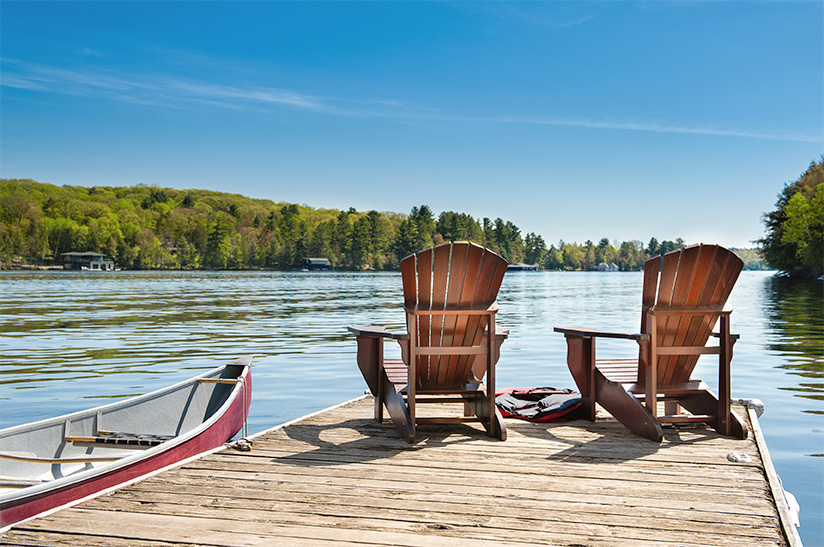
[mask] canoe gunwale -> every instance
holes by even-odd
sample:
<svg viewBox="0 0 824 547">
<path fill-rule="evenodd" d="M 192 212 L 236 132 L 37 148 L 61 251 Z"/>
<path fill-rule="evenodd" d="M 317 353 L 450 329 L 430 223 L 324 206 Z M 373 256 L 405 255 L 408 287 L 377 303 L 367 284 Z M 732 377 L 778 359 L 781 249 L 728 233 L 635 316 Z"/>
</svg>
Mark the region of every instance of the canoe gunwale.
<svg viewBox="0 0 824 547">
<path fill-rule="evenodd" d="M 13 490 L 0 495 L 0 512 L 12 511 L 28 504 L 41 502 L 44 506 L 49 505 L 46 500 L 51 496 L 72 497 L 63 494 L 75 488 L 82 488 L 84 484 L 99 481 L 116 484 L 106 484 L 97 492 L 87 493 L 56 508 L 52 505 L 22 518 L 0 518 L 0 533 L 27 520 L 53 512 L 60 508 L 72 505 L 142 479 L 157 471 L 158 467 L 166 468 L 173 467 L 222 447 L 228 438 L 221 441 L 217 445 L 199 449 L 198 440 L 215 425 L 230 419 L 238 423 L 228 423 L 228 430 L 237 432 L 245 429 L 250 400 L 251 378 L 250 372 L 252 357 L 247 356 L 207 371 L 197 376 L 140 396 L 81 411 L 0 430 L 0 435 L 18 434 L 25 431 L 87 417 L 106 410 L 121 409 L 145 403 L 164 395 L 197 383 L 201 380 L 222 380 L 218 377 L 231 366 L 241 366 L 235 378 L 222 378 L 233 382 L 208 382 L 217 384 L 230 383 L 234 384 L 226 398 L 209 417 L 190 429 L 163 443 L 138 450 L 131 450 L 115 460 L 96 467 L 80 470 L 60 478 Z M 129 470 L 133 466 L 142 470 L 133 477 Z M 161 461 L 155 469 L 147 468 L 153 460 Z M 182 455 L 176 460 L 172 457 L 177 449 Z M 238 414 L 234 407 L 238 404 L 243 405 Z M 108 448 L 126 448 L 125 446 L 109 445 Z M 123 480 L 115 479 L 120 474 L 125 475 Z M 185 453 L 196 448 L 196 454 Z"/>
</svg>

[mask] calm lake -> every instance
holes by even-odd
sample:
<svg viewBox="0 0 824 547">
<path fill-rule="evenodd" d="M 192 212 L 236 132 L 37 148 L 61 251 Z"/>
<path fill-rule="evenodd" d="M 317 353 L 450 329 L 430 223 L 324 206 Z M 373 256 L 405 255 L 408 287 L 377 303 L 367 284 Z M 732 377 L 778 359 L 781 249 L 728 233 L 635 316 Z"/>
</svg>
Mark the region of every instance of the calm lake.
<svg viewBox="0 0 824 547">
<path fill-rule="evenodd" d="M 399 273 L 169 272 L 58 272 L 0 272 L 0 428 L 92 407 L 166 386 L 242 355 L 254 355 L 253 400 L 248 429 L 253 433 L 363 394 L 365 386 L 355 363 L 355 341 L 344 329 L 348 324 L 377 324 L 400 330 L 403 322 Z M 773 461 L 786 487 L 801 504 L 801 536 L 807 547 L 824 544 L 824 282 L 775 279 L 772 272 L 743 272 L 731 296 L 733 332 L 740 333 L 732 368 L 733 398 L 761 398 L 767 409 L 761 420 Z M 552 330 L 554 326 L 587 326 L 611 330 L 637 331 L 640 321 L 641 273 L 515 272 L 506 275 L 499 297 L 498 324 L 512 331 L 497 366 L 498 387 L 535 386 L 576 387 L 565 365 L 566 341 Z M 599 356 L 633 357 L 638 351 L 632 342 L 599 342 Z M 710 357 L 698 364 L 696 375 L 716 387 L 717 375 Z M 399 357 L 397 349 L 387 345 L 389 356 Z"/>
</svg>

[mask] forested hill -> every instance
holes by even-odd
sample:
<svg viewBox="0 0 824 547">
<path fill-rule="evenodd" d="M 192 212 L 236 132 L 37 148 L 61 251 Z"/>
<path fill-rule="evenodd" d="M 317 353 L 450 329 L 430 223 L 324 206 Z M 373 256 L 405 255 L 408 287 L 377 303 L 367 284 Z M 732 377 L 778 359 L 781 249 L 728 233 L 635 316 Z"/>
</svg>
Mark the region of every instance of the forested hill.
<svg viewBox="0 0 824 547">
<path fill-rule="evenodd" d="M 131 269 L 164 268 L 215 268 L 220 269 L 295 268 L 309 257 L 328 258 L 336 269 L 375 270 L 397 269 L 401 258 L 422 248 L 448 240 L 470 240 L 491 248 L 513 263 L 537 263 L 546 269 L 589 270 L 603 263 L 614 263 L 622 270 L 639 270 L 648 256 L 685 245 L 680 238 L 674 242 L 652 240 L 645 246 L 640 240 L 613 244 L 605 237 L 597 243 L 562 243 L 548 247 L 541 235 L 530 233 L 522 236 L 518 227 L 510 221 L 474 218 L 464 213 L 448 211 L 435 216 L 427 205 L 412 208 L 410 214 L 367 211 L 323 209 L 204 190 L 178 190 L 153 186 L 103 187 L 57 186 L 28 180 L 0 179 L 0 266 L 8 267 L 15 263 L 44 264 L 59 262 L 61 253 L 72 251 L 95 251 L 113 258 L 119 267 Z"/>
</svg>

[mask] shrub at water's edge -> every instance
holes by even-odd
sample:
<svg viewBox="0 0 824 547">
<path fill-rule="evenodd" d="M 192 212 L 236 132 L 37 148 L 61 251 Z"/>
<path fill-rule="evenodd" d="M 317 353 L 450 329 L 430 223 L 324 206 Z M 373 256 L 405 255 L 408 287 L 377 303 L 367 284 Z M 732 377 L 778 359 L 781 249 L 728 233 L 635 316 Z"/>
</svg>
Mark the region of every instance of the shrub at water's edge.
<svg viewBox="0 0 824 547">
<path fill-rule="evenodd" d="M 819 162 L 812 162 L 806 172 L 796 181 L 786 185 L 779 195 L 776 203 L 777 209 L 764 215 L 764 220 L 767 230 L 766 236 L 759 241 L 762 254 L 770 266 L 791 277 L 818 277 L 824 275 L 824 155 Z"/>
<path fill-rule="evenodd" d="M 653 236 L 646 245 L 639 240 L 620 242 L 603 238 L 597 242 L 547 244 L 542 236 L 530 232 L 522 237 L 520 229 L 510 221 L 473 218 L 468 214 L 445 211 L 436 217 L 428 206 L 413 207 L 410 214 L 324 209 L 204 190 L 179 190 L 152 186 L 106 187 L 57 186 L 28 180 L 0 179 L 0 268 L 21 264 L 46 265 L 59 262 L 61 253 L 72 251 L 100 252 L 114 259 L 118 267 L 130 269 L 243 269 L 300 267 L 308 257 L 326 258 L 334 268 L 346 270 L 395 270 L 403 257 L 428 246 L 450 240 L 469 240 L 495 250 L 511 263 L 538 264 L 541 269 L 583 271 L 596 269 L 638 271 L 648 257 L 685 246 L 685 240 L 659 241 Z M 751 269 L 760 266 L 749 250 L 734 250 Z"/>
</svg>

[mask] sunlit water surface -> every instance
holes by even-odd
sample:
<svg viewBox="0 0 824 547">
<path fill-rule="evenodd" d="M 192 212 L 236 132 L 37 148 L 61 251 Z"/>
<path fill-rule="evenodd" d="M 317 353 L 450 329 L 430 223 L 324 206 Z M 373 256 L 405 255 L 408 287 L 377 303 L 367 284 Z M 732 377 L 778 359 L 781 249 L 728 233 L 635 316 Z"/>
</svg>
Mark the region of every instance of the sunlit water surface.
<svg viewBox="0 0 824 547">
<path fill-rule="evenodd" d="M 404 320 L 400 308 L 400 276 L 393 273 L 175 272 L 0 272 L 0 428 L 96 406 L 163 387 L 242 355 L 254 355 L 253 400 L 248 429 L 253 433 L 363 394 L 365 386 L 355 364 L 355 343 L 344 327 L 351 324 L 377 324 L 400 330 Z M 802 282 L 775 278 L 768 272 L 743 272 L 731 297 L 733 331 L 741 334 L 732 366 L 733 398 L 761 398 L 768 409 L 761 419 L 772 457 L 787 490 L 794 493 L 802 506 L 800 531 L 806 545 L 824 545 L 824 301 L 821 281 Z M 507 274 L 500 292 L 498 324 L 511 330 L 497 369 L 499 387 L 547 385 L 575 387 L 565 364 L 565 339 L 552 331 L 554 326 L 586 326 L 611 330 L 636 331 L 640 322 L 641 273 L 516 273 Z M 630 342 L 599 342 L 599 356 L 632 357 L 638 351 Z M 696 376 L 715 386 L 716 370 L 707 356 L 698 365 Z"/>
</svg>

